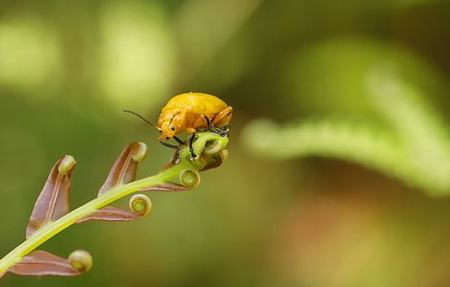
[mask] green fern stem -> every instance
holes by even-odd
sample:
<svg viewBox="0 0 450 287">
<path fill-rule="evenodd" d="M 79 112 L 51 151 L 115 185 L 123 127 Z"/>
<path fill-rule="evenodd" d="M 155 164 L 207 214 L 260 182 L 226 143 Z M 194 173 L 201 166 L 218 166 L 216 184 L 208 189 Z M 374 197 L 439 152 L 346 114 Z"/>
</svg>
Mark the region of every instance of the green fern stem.
<svg viewBox="0 0 450 287">
<path fill-rule="evenodd" d="M 91 214 L 117 200 L 131 194 L 144 188 L 157 185 L 177 179 L 178 175 L 184 170 L 189 169 L 200 170 L 205 166 L 205 162 L 201 161 L 193 161 L 189 159 L 190 155 L 189 147 L 184 147 L 181 152 L 181 161 L 176 165 L 162 171 L 156 175 L 137 180 L 127 184 L 118 185 L 112 188 L 100 196 L 73 210 L 57 220 L 49 223 L 40 229 L 0 260 L 0 274 L 6 272 L 10 267 L 19 262 L 28 254 L 57 234 L 75 223 L 80 219 Z M 207 142 L 215 142 L 214 148 L 218 150 L 224 149 L 228 143 L 228 139 L 212 133 L 206 132 L 199 134 L 193 146 L 197 154 L 201 154 L 204 150 Z"/>
</svg>

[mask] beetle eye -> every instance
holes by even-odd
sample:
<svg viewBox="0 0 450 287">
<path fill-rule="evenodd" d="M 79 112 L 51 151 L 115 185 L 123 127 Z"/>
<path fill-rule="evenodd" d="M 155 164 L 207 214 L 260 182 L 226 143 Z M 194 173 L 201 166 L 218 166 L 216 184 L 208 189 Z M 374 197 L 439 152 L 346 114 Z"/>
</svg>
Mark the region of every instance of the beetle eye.
<svg viewBox="0 0 450 287">
<path fill-rule="evenodd" d="M 171 130 L 174 131 L 176 130 L 175 127 L 171 127 Z"/>
</svg>

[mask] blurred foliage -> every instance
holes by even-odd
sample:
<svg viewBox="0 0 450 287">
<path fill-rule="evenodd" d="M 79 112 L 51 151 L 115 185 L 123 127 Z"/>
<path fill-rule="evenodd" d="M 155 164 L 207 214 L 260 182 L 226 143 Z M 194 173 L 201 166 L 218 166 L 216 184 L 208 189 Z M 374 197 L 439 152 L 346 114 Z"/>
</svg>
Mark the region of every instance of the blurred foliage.
<svg viewBox="0 0 450 287">
<path fill-rule="evenodd" d="M 57 42 L 54 29 L 45 20 L 33 15 L 26 15 L 9 19 L 5 19 L 0 26 L 0 78 L 2 83 L 11 85 L 19 89 L 32 89 L 43 85 L 50 81 L 50 79 L 55 80 L 61 67 L 61 50 Z"/>
<path fill-rule="evenodd" d="M 408 183 L 419 186 L 432 194 L 448 194 L 450 190 L 450 140 L 447 133 L 446 126 L 421 94 L 419 88 L 400 78 L 400 68 L 412 75 L 427 72 L 425 68 L 419 69 L 415 66 L 408 65 L 402 66 L 398 63 L 401 58 L 391 51 L 387 52 L 377 50 L 375 44 L 365 50 L 363 45 L 337 43 L 336 45 L 329 45 L 324 49 L 314 49 L 315 56 L 307 53 L 307 62 L 302 61 L 299 66 L 311 72 L 300 73 L 300 83 L 307 83 L 300 88 L 310 95 L 311 112 L 320 113 L 314 107 L 332 109 L 337 114 L 352 114 L 356 118 L 381 119 L 380 127 L 373 127 L 357 122 L 343 123 L 335 120 L 319 121 L 312 123 L 298 123 L 283 129 L 268 121 L 257 121 L 247 126 L 242 133 L 244 141 L 248 148 L 261 154 L 282 158 L 310 155 L 330 156 L 352 161 L 378 169 L 389 175 L 396 176 Z M 430 86 L 431 80 L 419 80 L 413 82 Z M 325 62 L 333 66 L 324 77 L 326 72 Z"/>
<path fill-rule="evenodd" d="M 128 2 L 116 2 L 103 8 L 100 17 L 100 35 L 102 42 L 99 54 L 101 59 L 100 78 L 101 87 L 107 96 L 120 107 L 126 106 L 135 103 L 146 106 L 154 106 L 160 103 L 161 97 L 155 96 L 167 94 L 169 86 L 173 82 L 174 72 L 174 43 L 168 30 L 167 17 L 158 5 L 146 5 L 142 3 Z M 149 96 L 150 91 L 153 95 Z"/>
<path fill-rule="evenodd" d="M 221 169 L 203 174 L 201 188 L 190 194 L 161 194 L 153 196 L 154 210 L 151 219 L 124 225 L 94 223 L 68 230 L 42 247 L 67 256 L 76 245 L 91 250 L 95 259 L 93 272 L 77 278 L 46 278 L 41 280 L 5 275 L 0 286 L 212 286 L 445 286 L 449 285 L 450 236 L 447 219 L 450 214 L 450 200 L 446 197 L 430 198 L 380 174 L 345 162 L 353 159 L 432 192 L 448 192 L 448 146 L 450 51 L 450 2 L 445 0 L 285 1 L 168 0 L 116 1 L 4 1 L 0 3 L 0 200 L 3 217 L 0 244 L 0 253 L 5 254 L 25 237 L 22 229 L 51 164 L 63 153 L 72 153 L 79 163 L 73 183 L 72 207 L 87 201 L 105 177 L 104 173 L 121 147 L 134 140 L 148 140 L 150 160 L 141 168 L 155 172 L 170 158 L 171 152 L 157 144 L 157 132 L 119 111 L 129 108 L 144 114 L 154 121 L 168 97 L 187 91 L 202 91 L 220 96 L 235 109 L 229 159 Z M 266 118 L 300 129 L 303 135 L 318 137 L 323 130 L 332 135 L 313 148 L 339 159 L 268 160 L 270 150 L 261 156 L 250 155 L 242 143 L 251 133 L 240 128 L 257 118 Z M 276 140 L 291 127 L 266 126 L 256 141 Z M 393 155 L 394 162 L 372 154 L 373 149 Z M 287 152 L 280 144 L 291 139 L 283 137 L 275 151 Z M 402 105 L 405 98 L 413 104 Z"/>
</svg>

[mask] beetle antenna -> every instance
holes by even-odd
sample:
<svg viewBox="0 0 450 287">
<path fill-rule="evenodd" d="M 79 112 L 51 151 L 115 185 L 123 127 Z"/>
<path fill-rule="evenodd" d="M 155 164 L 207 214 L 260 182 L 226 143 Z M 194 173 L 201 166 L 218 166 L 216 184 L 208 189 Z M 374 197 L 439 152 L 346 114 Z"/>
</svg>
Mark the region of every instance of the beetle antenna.
<svg viewBox="0 0 450 287">
<path fill-rule="evenodd" d="M 129 110 L 123 110 L 123 112 L 129 113 L 135 116 L 136 116 L 148 124 L 155 128 L 159 130 L 159 128 L 154 124 L 145 118 L 141 115 L 133 111 Z"/>
</svg>

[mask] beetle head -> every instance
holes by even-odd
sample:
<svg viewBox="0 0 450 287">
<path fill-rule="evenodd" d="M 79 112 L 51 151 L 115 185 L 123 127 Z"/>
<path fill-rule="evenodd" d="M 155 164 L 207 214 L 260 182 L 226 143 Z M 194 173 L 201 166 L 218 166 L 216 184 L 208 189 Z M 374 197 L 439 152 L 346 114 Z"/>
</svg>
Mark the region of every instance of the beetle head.
<svg viewBox="0 0 450 287">
<path fill-rule="evenodd" d="M 177 127 L 172 123 L 168 121 L 163 123 L 160 129 L 161 134 L 159 139 L 162 141 L 166 141 L 169 140 L 174 137 L 177 132 Z"/>
</svg>

